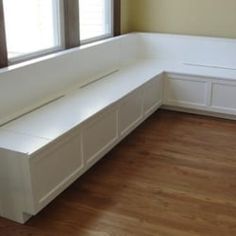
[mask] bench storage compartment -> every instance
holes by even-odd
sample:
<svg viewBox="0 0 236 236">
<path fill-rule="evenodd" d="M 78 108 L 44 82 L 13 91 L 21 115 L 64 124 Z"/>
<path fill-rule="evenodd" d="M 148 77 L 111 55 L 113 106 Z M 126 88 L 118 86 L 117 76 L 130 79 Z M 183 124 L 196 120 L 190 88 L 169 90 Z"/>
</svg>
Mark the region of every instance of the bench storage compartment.
<svg viewBox="0 0 236 236">
<path fill-rule="evenodd" d="M 143 112 L 142 107 L 143 109 L 142 103 L 143 105 L 143 88 L 141 88 L 137 90 L 130 94 L 121 101 L 119 111 L 119 123 L 120 133 L 122 137 L 125 136 L 136 127 L 138 123 L 142 120 Z"/>
<path fill-rule="evenodd" d="M 221 81 L 223 82 L 216 82 L 216 81 L 212 83 L 212 89 L 211 108 L 218 112 L 236 115 L 236 82 L 227 82 Z"/>
<path fill-rule="evenodd" d="M 116 104 L 114 107 L 100 113 L 96 115 L 90 120 L 86 123 L 83 129 L 82 141 L 83 145 L 84 158 L 86 166 L 89 166 L 97 161 L 105 154 L 109 151 L 118 140 L 118 120 L 117 109 Z"/>
<path fill-rule="evenodd" d="M 163 86 L 163 76 L 161 75 L 162 76 L 157 76 L 153 79 L 144 85 L 144 114 L 145 116 L 149 116 L 152 113 L 158 108 L 162 105 L 163 91 L 164 87 Z"/>
<path fill-rule="evenodd" d="M 77 130 L 63 136 L 59 139 L 48 145 L 42 150 L 35 154 L 29 157 L 30 172 L 32 183 L 32 192 L 34 200 L 34 211 L 28 213 L 35 214 L 39 211 L 49 203 L 60 193 L 82 174 L 83 169 L 84 165 L 82 154 L 81 141 L 81 133 Z"/>
<path fill-rule="evenodd" d="M 207 107 L 208 103 L 209 95 L 209 84 L 208 80 L 196 77 L 187 76 L 170 74 L 166 77 L 165 84 L 165 104 L 167 105 L 176 106 L 195 109 L 203 109 L 201 108 Z"/>
</svg>

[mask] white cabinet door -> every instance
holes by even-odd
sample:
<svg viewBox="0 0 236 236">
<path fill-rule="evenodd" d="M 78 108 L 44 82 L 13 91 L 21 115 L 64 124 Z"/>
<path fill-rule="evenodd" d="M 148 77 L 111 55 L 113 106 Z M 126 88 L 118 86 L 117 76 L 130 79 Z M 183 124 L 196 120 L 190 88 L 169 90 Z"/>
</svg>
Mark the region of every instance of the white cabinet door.
<svg viewBox="0 0 236 236">
<path fill-rule="evenodd" d="M 83 130 L 83 134 L 82 138 L 84 158 L 85 162 L 87 166 L 93 164 L 109 151 L 111 149 L 118 139 L 118 132 L 117 109 L 113 108 L 100 113 L 87 122 Z"/>
<path fill-rule="evenodd" d="M 144 115 L 147 116 L 154 112 L 157 108 L 161 106 L 162 102 L 163 90 L 163 80 L 162 76 L 158 76 L 150 81 L 146 84 L 144 86 Z"/>
<path fill-rule="evenodd" d="M 32 180 L 32 188 L 34 203 L 35 212 L 28 212 L 34 214 L 43 208 L 82 174 L 84 164 L 83 162 L 81 150 L 81 139 L 78 131 L 77 131 L 64 136 L 58 140 L 52 143 L 47 146 L 41 151 L 30 158 L 30 172 Z"/>
<path fill-rule="evenodd" d="M 119 121 L 120 135 L 123 136 L 127 135 L 127 134 L 135 128 L 138 123 L 142 120 L 143 114 L 143 88 L 141 88 L 136 90 L 129 95 L 124 98 L 120 103 L 119 114 Z"/>
<path fill-rule="evenodd" d="M 229 114 L 236 114 L 236 83 L 218 82 L 213 82 L 212 85 L 212 91 L 211 108 L 218 112 L 221 112 Z"/>
<path fill-rule="evenodd" d="M 167 76 L 165 82 L 165 102 L 164 100 L 165 105 L 180 106 L 180 107 L 193 108 L 197 108 L 195 109 L 207 107 L 208 105 L 210 93 L 209 87 L 209 82 L 206 80 L 201 78 L 176 75 L 172 75 Z"/>
</svg>

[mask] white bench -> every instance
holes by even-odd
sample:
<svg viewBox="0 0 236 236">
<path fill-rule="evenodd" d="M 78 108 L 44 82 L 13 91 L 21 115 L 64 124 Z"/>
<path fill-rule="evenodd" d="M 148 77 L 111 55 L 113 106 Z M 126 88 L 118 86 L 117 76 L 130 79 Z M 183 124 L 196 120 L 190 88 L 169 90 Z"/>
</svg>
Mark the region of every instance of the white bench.
<svg viewBox="0 0 236 236">
<path fill-rule="evenodd" d="M 135 128 L 162 105 L 170 109 L 183 109 L 187 111 L 204 113 L 236 119 L 236 40 L 218 39 L 196 37 L 140 33 L 127 35 L 78 49 L 52 56 L 45 60 L 0 72 L 0 118 L 1 122 L 0 137 L 0 216 L 22 223 L 26 222 L 31 216 L 36 214 L 81 175 L 86 171 Z"/>
</svg>

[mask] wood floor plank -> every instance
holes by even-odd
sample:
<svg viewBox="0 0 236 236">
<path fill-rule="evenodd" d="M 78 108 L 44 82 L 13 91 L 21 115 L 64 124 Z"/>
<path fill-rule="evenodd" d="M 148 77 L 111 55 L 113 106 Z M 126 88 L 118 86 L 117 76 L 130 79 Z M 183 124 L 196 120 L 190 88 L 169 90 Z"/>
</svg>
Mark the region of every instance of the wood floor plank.
<svg viewBox="0 0 236 236">
<path fill-rule="evenodd" d="M 123 236 L 127 235 L 144 236 L 236 236 L 236 122 L 233 121 L 161 110 L 153 115 L 115 148 L 94 167 L 78 180 L 38 215 L 30 220 L 26 225 L 20 225 L 0 218 L 0 236 L 52 235 L 107 236 Z"/>
</svg>

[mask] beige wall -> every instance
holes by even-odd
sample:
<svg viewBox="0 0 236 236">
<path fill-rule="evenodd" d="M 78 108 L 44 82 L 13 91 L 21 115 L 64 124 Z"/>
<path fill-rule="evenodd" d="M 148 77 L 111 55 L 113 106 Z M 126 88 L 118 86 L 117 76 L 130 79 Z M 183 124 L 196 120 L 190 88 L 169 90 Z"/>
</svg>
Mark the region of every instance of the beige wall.
<svg viewBox="0 0 236 236">
<path fill-rule="evenodd" d="M 131 19 L 130 18 L 131 6 L 130 8 L 131 4 L 131 1 L 129 0 L 121 0 L 121 29 L 122 33 L 126 33 L 131 31 L 130 26 Z"/>
<path fill-rule="evenodd" d="M 174 33 L 183 34 L 200 35 L 215 36 L 236 38 L 236 0 L 122 0 L 122 32 L 143 31 L 155 32 Z"/>
</svg>

